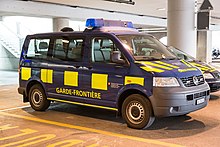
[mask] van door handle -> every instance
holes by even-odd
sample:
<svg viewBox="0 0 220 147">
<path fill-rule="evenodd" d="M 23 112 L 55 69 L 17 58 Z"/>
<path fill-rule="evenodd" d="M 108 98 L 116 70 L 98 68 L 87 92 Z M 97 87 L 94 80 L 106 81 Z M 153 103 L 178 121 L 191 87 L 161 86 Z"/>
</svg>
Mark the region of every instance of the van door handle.
<svg viewBox="0 0 220 147">
<path fill-rule="evenodd" d="M 76 69 L 78 67 L 73 66 L 69 66 L 66 68 L 71 69 Z"/>
<path fill-rule="evenodd" d="M 90 69 L 84 66 L 83 67 L 81 66 L 77 69 L 88 70 Z"/>
<path fill-rule="evenodd" d="M 124 68 L 124 67 L 120 65 L 116 65 L 118 66 L 115 66 L 115 68 Z"/>
</svg>

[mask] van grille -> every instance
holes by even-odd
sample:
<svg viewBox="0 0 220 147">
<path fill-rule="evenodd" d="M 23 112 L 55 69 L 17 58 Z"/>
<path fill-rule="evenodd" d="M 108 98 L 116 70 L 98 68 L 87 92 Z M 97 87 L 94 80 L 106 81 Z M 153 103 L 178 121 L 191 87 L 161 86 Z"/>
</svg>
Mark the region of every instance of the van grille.
<svg viewBox="0 0 220 147">
<path fill-rule="evenodd" d="M 209 90 L 207 91 L 202 92 L 198 93 L 192 94 L 186 96 L 188 102 L 189 101 L 190 101 L 194 99 L 200 98 L 205 96 L 209 96 L 210 92 Z"/>
<path fill-rule="evenodd" d="M 196 85 L 194 81 L 193 82 L 193 78 L 194 76 L 189 77 L 181 78 L 182 83 L 187 87 L 189 87 L 200 85 L 205 83 L 205 81 L 203 75 L 198 75 L 200 76 L 196 76 L 198 80 L 198 84 Z"/>
</svg>

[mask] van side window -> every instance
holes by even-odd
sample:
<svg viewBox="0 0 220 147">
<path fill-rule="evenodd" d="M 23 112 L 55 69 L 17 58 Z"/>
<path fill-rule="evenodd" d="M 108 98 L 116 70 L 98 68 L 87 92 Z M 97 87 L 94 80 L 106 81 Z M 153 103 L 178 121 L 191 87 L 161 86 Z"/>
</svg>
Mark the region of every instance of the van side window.
<svg viewBox="0 0 220 147">
<path fill-rule="evenodd" d="M 101 37 L 97 37 L 92 39 L 92 62 L 102 62 L 109 63 L 113 62 L 111 60 L 111 56 L 114 51 L 116 51 L 120 52 L 119 50 L 115 45 L 112 40 L 107 38 Z M 120 57 L 121 57 L 121 53 L 120 53 Z"/>
<path fill-rule="evenodd" d="M 83 39 L 55 39 L 53 51 L 53 59 L 55 59 L 67 61 L 82 61 L 82 53 L 83 43 Z"/>
<path fill-rule="evenodd" d="M 45 59 L 47 58 L 47 54 L 49 46 L 50 39 L 31 39 L 28 47 L 27 56 L 29 58 L 34 58 Z"/>
</svg>

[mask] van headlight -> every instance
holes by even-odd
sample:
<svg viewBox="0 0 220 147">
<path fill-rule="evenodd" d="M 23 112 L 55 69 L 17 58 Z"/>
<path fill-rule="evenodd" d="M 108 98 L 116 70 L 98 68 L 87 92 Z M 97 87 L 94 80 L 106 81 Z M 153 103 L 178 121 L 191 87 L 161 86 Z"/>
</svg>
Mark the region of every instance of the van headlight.
<svg viewBox="0 0 220 147">
<path fill-rule="evenodd" d="M 210 73 L 204 73 L 203 75 L 205 79 L 213 79 L 214 78 L 212 74 Z"/>
<path fill-rule="evenodd" d="M 178 81 L 175 77 L 153 77 L 153 86 L 158 87 L 175 87 L 180 86 L 179 82 Z"/>
</svg>

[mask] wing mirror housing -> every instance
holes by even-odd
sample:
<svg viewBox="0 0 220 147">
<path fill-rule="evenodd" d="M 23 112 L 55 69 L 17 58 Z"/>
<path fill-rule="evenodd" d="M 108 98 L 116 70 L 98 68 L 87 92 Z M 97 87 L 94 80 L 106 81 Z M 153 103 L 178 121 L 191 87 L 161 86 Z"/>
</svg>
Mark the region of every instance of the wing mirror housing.
<svg viewBox="0 0 220 147">
<path fill-rule="evenodd" d="M 125 60 L 121 59 L 121 53 L 118 51 L 113 51 L 111 54 L 111 61 L 114 63 L 121 64 L 125 64 Z"/>
</svg>

